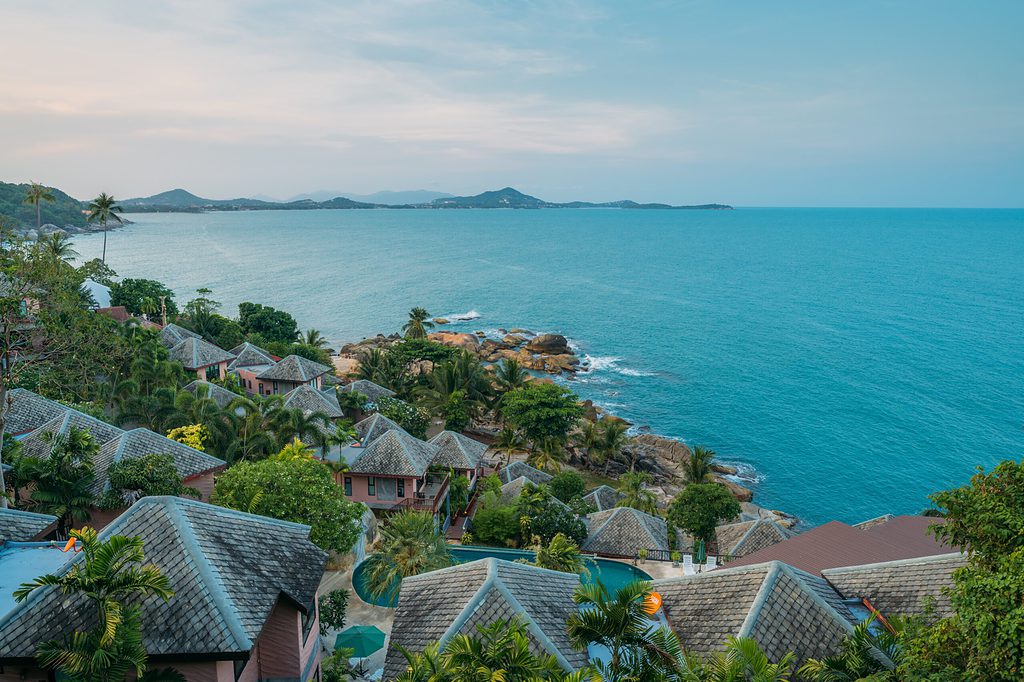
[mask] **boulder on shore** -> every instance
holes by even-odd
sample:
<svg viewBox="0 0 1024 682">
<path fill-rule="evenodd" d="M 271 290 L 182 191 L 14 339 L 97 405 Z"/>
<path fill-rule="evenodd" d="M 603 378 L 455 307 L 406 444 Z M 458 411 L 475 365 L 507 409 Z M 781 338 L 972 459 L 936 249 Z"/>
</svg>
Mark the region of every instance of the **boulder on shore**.
<svg viewBox="0 0 1024 682">
<path fill-rule="evenodd" d="M 479 344 L 478 338 L 474 334 L 453 332 L 436 332 L 428 335 L 429 340 L 445 345 L 461 348 L 475 352 Z"/>
<path fill-rule="evenodd" d="M 432 322 L 437 325 L 445 325 L 450 323 L 450 320 L 449 320 L 445 318 L 433 318 Z"/>
<path fill-rule="evenodd" d="M 557 334 L 542 334 L 529 340 L 526 346 L 526 350 L 538 354 L 551 355 L 572 354 L 567 341 L 563 335 Z"/>
<path fill-rule="evenodd" d="M 517 347 L 525 343 L 527 339 L 524 336 L 510 333 L 503 337 L 502 341 L 505 345 L 510 346 Z"/>
</svg>

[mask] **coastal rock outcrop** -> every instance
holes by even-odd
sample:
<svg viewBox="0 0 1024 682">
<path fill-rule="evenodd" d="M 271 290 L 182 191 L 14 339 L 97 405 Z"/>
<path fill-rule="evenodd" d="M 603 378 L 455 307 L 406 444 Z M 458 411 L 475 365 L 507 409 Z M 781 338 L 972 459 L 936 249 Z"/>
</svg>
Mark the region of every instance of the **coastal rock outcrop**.
<svg viewBox="0 0 1024 682">
<path fill-rule="evenodd" d="M 478 349 L 480 343 L 478 337 L 474 334 L 454 332 L 436 332 L 428 335 L 429 340 L 445 345 L 466 349 L 475 353 Z"/>
<path fill-rule="evenodd" d="M 557 334 L 542 334 L 529 340 L 525 348 L 532 353 L 548 355 L 558 355 L 571 353 L 567 340 L 563 335 Z"/>
</svg>

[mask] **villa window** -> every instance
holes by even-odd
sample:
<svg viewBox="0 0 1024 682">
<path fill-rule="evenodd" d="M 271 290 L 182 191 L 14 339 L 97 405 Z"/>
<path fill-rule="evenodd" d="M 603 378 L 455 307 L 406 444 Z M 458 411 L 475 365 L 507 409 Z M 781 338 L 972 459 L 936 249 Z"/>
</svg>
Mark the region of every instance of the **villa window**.
<svg viewBox="0 0 1024 682">
<path fill-rule="evenodd" d="M 272 385 L 273 389 L 273 393 L 276 394 L 279 392 L 279 388 L 278 383 L 277 381 L 273 381 Z"/>
<path fill-rule="evenodd" d="M 344 494 L 349 497 L 353 496 L 352 495 L 352 478 L 347 475 L 344 479 Z"/>
<path fill-rule="evenodd" d="M 405 480 L 400 478 L 397 482 L 397 493 L 398 497 L 405 497 Z"/>
<path fill-rule="evenodd" d="M 264 384 L 259 382 L 258 387 L 258 391 L 259 395 L 263 395 L 264 391 Z"/>
<path fill-rule="evenodd" d="M 374 477 L 369 477 L 367 480 L 367 491 L 369 496 L 376 496 L 376 482 Z"/>
</svg>

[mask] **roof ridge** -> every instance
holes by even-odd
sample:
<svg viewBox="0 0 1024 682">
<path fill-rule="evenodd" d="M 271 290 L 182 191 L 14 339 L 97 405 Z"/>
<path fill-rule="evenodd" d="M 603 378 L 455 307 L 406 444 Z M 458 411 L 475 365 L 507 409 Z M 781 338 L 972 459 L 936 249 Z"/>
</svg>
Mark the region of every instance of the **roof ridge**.
<svg viewBox="0 0 1024 682">
<path fill-rule="evenodd" d="M 772 589 L 781 572 L 781 561 L 771 561 L 768 571 L 764 577 L 744 620 L 736 636 L 738 638 L 748 637 L 753 629 L 767 600 L 771 594 Z"/>
<path fill-rule="evenodd" d="M 850 633 L 854 632 L 854 627 L 847 618 L 840 613 L 830 604 L 815 590 L 810 588 L 806 581 L 800 574 L 807 577 L 824 581 L 828 588 L 836 593 L 836 596 L 842 600 L 842 597 L 828 581 L 803 571 L 787 564 L 780 562 L 780 571 L 781 571 L 800 584 L 801 590 L 808 594 L 816 604 L 824 608 L 835 616 L 843 625 L 846 630 Z"/>
<path fill-rule="evenodd" d="M 52 519 L 57 521 L 57 517 L 53 515 L 29 511 L 16 508 L 0 508 L 0 515 L 9 514 L 27 515 L 35 517 Z"/>
<path fill-rule="evenodd" d="M 522 604 L 511 592 L 497 574 L 497 566 L 495 563 L 495 580 L 493 586 L 514 608 L 519 613 L 527 614 L 529 617 L 520 620 L 546 650 L 550 652 L 565 670 L 574 671 L 573 667 L 564 656 L 558 646 L 554 644 Z"/>
<path fill-rule="evenodd" d="M 934 562 L 950 560 L 957 558 L 964 558 L 966 554 L 959 551 L 949 552 L 949 553 L 930 555 L 863 564 L 850 565 L 846 566 L 822 569 L 822 575 L 836 573 L 896 566 L 926 564 Z"/>
<path fill-rule="evenodd" d="M 308 525 L 270 517 L 234 509 L 193 499 L 166 495 L 146 496 L 139 499 L 133 506 L 141 504 L 168 504 L 190 506 L 203 509 L 212 509 L 217 513 L 255 521 L 262 523 L 267 523 L 297 530 L 304 530 L 308 533 L 312 528 Z"/>
<path fill-rule="evenodd" d="M 240 651 L 250 651 L 254 644 L 247 634 L 238 612 L 229 596 L 220 573 L 209 560 L 199 543 L 190 519 L 177 506 L 165 504 L 166 497 L 162 496 L 161 502 L 171 522 L 177 529 L 182 542 L 193 559 L 195 565 L 201 576 L 209 594 L 225 622 Z"/>
<path fill-rule="evenodd" d="M 485 577 L 478 589 L 467 601 L 458 615 L 452 622 L 438 640 L 438 648 L 443 648 L 444 644 L 461 629 L 473 614 L 487 592 L 494 584 L 496 577 L 496 558 L 488 557 L 480 560 L 486 564 L 486 572 Z"/>
<path fill-rule="evenodd" d="M 777 560 L 773 560 L 755 564 L 735 566 L 724 565 L 713 570 L 692 575 L 685 575 L 666 578 L 662 578 L 654 580 L 654 584 L 662 584 L 669 585 L 677 583 L 685 583 L 704 578 L 708 576 L 716 577 L 722 575 L 751 573 L 768 569 L 775 563 L 784 563 Z"/>
</svg>

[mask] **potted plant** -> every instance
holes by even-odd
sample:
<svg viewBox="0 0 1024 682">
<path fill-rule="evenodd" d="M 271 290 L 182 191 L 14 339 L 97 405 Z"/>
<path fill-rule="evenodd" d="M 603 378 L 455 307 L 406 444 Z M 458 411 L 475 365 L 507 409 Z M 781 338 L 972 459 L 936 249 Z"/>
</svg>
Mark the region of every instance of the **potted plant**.
<svg viewBox="0 0 1024 682">
<path fill-rule="evenodd" d="M 642 548 L 638 551 L 637 555 L 640 563 L 644 563 L 647 558 L 648 554 L 648 549 Z"/>
<path fill-rule="evenodd" d="M 681 559 L 681 555 L 679 551 L 674 551 L 670 554 L 673 567 L 678 567 Z"/>
</svg>

